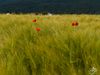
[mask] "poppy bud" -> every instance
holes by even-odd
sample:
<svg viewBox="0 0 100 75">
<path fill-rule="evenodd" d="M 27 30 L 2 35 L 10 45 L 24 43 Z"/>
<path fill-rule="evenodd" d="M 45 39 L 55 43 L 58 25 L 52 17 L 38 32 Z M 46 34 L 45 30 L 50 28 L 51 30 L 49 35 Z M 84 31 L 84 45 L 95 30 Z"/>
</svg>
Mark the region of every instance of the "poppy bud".
<svg viewBox="0 0 100 75">
<path fill-rule="evenodd" d="M 36 28 L 36 31 L 40 31 L 41 29 L 40 28 Z"/>
</svg>

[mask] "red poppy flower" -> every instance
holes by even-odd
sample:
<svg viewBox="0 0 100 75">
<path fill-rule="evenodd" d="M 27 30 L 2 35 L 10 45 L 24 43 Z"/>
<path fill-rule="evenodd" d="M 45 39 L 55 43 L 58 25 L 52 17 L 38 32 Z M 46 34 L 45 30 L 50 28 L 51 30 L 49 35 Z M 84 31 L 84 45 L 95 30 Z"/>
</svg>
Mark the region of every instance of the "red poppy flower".
<svg viewBox="0 0 100 75">
<path fill-rule="evenodd" d="M 33 20 L 32 21 L 32 22 L 36 22 L 36 19 L 35 19 Z"/>
<path fill-rule="evenodd" d="M 75 22 L 72 22 L 72 26 L 78 26 L 78 22 L 77 21 L 73 21 Z"/>
<path fill-rule="evenodd" d="M 36 31 L 40 31 L 41 29 L 40 28 L 36 28 Z"/>
</svg>

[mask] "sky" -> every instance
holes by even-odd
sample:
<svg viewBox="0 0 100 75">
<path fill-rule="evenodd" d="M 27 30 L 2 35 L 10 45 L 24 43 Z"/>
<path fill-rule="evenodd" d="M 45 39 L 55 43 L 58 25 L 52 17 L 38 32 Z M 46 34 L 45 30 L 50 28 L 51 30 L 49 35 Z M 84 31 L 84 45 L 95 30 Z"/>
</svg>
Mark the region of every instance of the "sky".
<svg viewBox="0 0 100 75">
<path fill-rule="evenodd" d="M 0 0 L 0 12 L 50 12 L 48 11 L 55 12 L 69 12 L 67 13 L 71 12 L 75 12 L 73 11 L 78 12 L 84 12 L 84 11 L 86 12 L 91 11 L 93 12 L 98 11 L 96 12 L 100 11 L 100 0 Z"/>
</svg>

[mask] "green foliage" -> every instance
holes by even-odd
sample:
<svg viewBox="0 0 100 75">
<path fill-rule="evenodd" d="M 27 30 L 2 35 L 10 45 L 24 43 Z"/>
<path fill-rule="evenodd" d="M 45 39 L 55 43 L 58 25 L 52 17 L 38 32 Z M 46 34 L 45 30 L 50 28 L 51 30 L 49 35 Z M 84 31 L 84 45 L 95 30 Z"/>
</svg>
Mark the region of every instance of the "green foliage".
<svg viewBox="0 0 100 75">
<path fill-rule="evenodd" d="M 96 71 L 95 75 L 99 75 L 100 73 L 99 69 L 100 67 L 100 59 L 99 61 L 100 53 L 100 24 L 99 26 L 100 20 L 100 15 L 60 15 L 46 16 L 38 15 L 38 16 L 30 14 L 22 15 L 7 15 L 4 14 L 0 15 L 0 74 L 3 75 L 89 75 L 89 72 L 92 67 L 94 67 L 97 69 L 97 73 Z M 79 24 L 77 27 L 73 27 L 71 24 L 75 19 Z M 36 30 L 35 27 L 40 27 L 41 29 L 38 33 Z M 34 19 L 38 19 L 36 23 L 32 23 L 33 18 Z"/>
</svg>

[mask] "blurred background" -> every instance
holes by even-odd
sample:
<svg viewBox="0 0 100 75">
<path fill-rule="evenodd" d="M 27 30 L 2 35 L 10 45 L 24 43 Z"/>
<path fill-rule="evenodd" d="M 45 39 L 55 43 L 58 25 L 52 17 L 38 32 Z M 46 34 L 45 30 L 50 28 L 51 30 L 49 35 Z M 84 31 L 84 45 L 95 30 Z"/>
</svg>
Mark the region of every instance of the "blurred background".
<svg viewBox="0 0 100 75">
<path fill-rule="evenodd" d="M 100 14 L 100 0 L 0 0 L 0 13 L 41 13 L 45 14 L 49 12 L 49 13 L 60 14 L 74 14 L 72 13 L 83 14 L 85 13 L 90 14 Z"/>
</svg>

